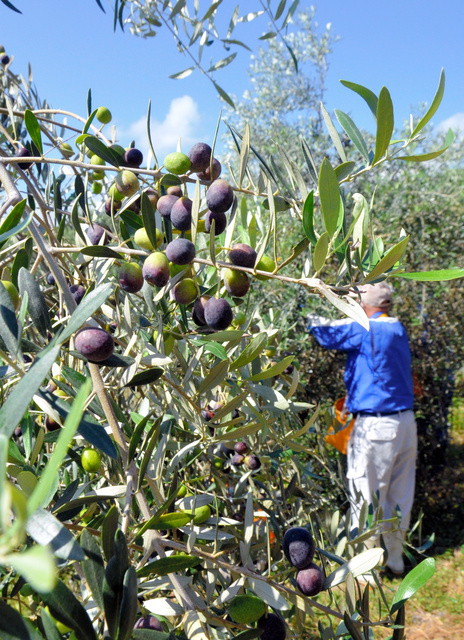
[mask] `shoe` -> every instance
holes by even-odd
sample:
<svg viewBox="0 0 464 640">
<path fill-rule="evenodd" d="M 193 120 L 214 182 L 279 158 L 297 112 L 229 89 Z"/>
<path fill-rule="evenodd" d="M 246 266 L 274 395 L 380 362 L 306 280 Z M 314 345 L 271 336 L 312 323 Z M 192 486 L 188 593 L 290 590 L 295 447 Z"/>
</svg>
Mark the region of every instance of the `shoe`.
<svg viewBox="0 0 464 640">
<path fill-rule="evenodd" d="M 404 575 L 405 571 L 405 565 L 404 561 L 402 557 L 394 559 L 395 558 L 388 558 L 385 566 L 388 571 L 395 576 L 400 576 Z"/>
</svg>

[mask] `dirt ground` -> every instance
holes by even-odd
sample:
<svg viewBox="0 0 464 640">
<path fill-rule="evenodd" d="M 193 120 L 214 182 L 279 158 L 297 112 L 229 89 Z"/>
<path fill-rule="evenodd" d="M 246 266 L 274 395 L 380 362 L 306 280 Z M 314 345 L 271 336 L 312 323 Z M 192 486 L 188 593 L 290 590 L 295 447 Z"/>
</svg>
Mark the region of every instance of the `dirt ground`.
<svg viewBox="0 0 464 640">
<path fill-rule="evenodd" d="M 464 553 L 460 550 L 456 550 L 450 558 L 436 558 L 437 564 L 436 574 L 433 579 L 435 584 L 426 589 L 435 589 L 441 592 L 441 597 L 443 601 L 443 608 L 431 611 L 427 607 L 427 595 L 418 595 L 412 598 L 407 608 L 407 631 L 404 637 L 408 640 L 464 640 Z"/>
<path fill-rule="evenodd" d="M 464 624 L 462 620 L 453 620 L 445 619 L 445 612 L 429 613 L 419 609 L 413 617 L 412 627 L 408 629 L 405 635 L 405 640 L 462 640 L 464 637 Z"/>
</svg>

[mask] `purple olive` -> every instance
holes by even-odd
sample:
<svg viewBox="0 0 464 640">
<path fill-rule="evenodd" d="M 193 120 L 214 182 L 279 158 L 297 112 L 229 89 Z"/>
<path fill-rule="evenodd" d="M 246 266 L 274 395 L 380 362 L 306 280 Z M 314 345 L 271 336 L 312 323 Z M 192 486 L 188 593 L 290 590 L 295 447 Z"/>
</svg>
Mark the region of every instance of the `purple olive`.
<svg viewBox="0 0 464 640">
<path fill-rule="evenodd" d="M 143 276 L 142 269 L 138 263 L 131 262 L 122 265 L 119 274 L 119 282 L 122 289 L 129 293 L 136 293 L 142 289 L 144 280 Z"/>
<path fill-rule="evenodd" d="M 192 219 L 192 208 L 193 202 L 188 198 L 183 196 L 183 197 L 177 199 L 171 209 L 170 217 L 172 225 L 177 229 L 181 231 L 185 231 L 190 230 Z"/>
<path fill-rule="evenodd" d="M 226 212 L 232 205 L 234 198 L 234 193 L 232 188 L 229 183 L 222 179 L 218 179 L 212 183 L 207 192 L 206 197 L 206 201 L 209 209 L 214 212 Z"/>
<path fill-rule="evenodd" d="M 173 195 L 180 198 L 184 195 L 183 192 L 182 187 L 179 185 L 172 185 L 166 189 L 167 196 L 168 195 Z"/>
<path fill-rule="evenodd" d="M 102 237 L 104 236 L 103 244 L 106 245 L 110 242 L 111 238 L 109 234 L 107 233 L 109 230 L 101 225 L 95 223 L 93 226 L 89 226 L 86 231 L 88 237 L 92 245 L 98 245 Z"/>
<path fill-rule="evenodd" d="M 170 218 L 171 214 L 172 207 L 179 198 L 177 195 L 173 195 L 169 194 L 170 195 L 165 195 L 160 197 L 157 203 L 157 208 L 161 216 L 165 218 Z"/>
<path fill-rule="evenodd" d="M 257 625 L 258 629 L 264 630 L 260 637 L 262 640 L 285 640 L 286 636 L 286 626 L 283 620 L 277 615 L 272 613 L 268 613 L 267 616 L 263 616 L 258 620 Z"/>
<path fill-rule="evenodd" d="M 315 542 L 310 532 L 305 527 L 292 527 L 286 531 L 284 535 L 282 545 L 285 556 L 290 563 L 298 569 L 305 569 L 312 563 L 315 551 Z"/>
<path fill-rule="evenodd" d="M 55 420 L 51 417 L 50 416 L 46 416 L 45 421 L 45 427 L 48 432 L 52 432 L 61 429 L 61 425 Z"/>
<path fill-rule="evenodd" d="M 132 167 L 139 168 L 143 161 L 143 156 L 142 152 L 138 149 L 134 148 L 130 148 L 125 151 L 124 156 L 125 166 Z"/>
<path fill-rule="evenodd" d="M 202 326 L 206 325 L 206 321 L 204 315 L 204 307 L 206 303 L 210 298 L 206 296 L 202 296 L 196 299 L 193 306 L 192 317 L 193 320 L 197 326 Z"/>
<path fill-rule="evenodd" d="M 162 632 L 164 631 L 163 627 L 161 623 L 154 615 L 148 615 L 142 618 L 139 618 L 135 624 L 134 629 L 149 629 L 157 631 Z"/>
<path fill-rule="evenodd" d="M 105 213 L 109 216 L 113 215 L 121 208 L 122 204 L 122 202 L 114 199 L 108 198 L 105 202 Z"/>
<path fill-rule="evenodd" d="M 235 466 L 239 466 L 243 464 L 244 460 L 244 456 L 242 454 L 236 453 L 232 456 L 231 461 L 231 463 Z"/>
<path fill-rule="evenodd" d="M 86 292 L 85 288 L 81 285 L 71 285 L 70 287 L 70 291 L 76 303 L 77 304 L 81 304 L 80 303 L 84 296 Z"/>
<path fill-rule="evenodd" d="M 22 157 L 31 157 L 32 155 L 31 151 L 27 148 L 25 147 L 21 147 L 16 153 L 17 156 Z M 29 162 L 20 162 L 22 163 L 18 163 L 18 164 L 23 171 L 27 170 L 31 167 L 33 163 Z"/>
<path fill-rule="evenodd" d="M 225 213 L 221 212 L 216 212 L 208 211 L 205 217 L 205 231 L 209 234 L 214 220 L 215 236 L 219 235 L 226 229 L 227 225 L 227 217 Z"/>
<path fill-rule="evenodd" d="M 231 247 L 229 254 L 229 258 L 232 264 L 239 266 L 251 268 L 255 266 L 257 255 L 256 251 L 250 246 L 243 243 L 239 243 Z"/>
<path fill-rule="evenodd" d="M 245 272 L 231 269 L 224 269 L 223 274 L 224 285 L 229 294 L 236 297 L 243 297 L 248 293 L 250 286 L 250 280 L 248 276 Z"/>
<path fill-rule="evenodd" d="M 213 176 L 212 181 L 216 180 L 221 175 L 222 167 L 220 161 L 213 157 Z M 211 180 L 211 176 L 210 165 L 203 171 L 196 174 L 202 180 Z"/>
<path fill-rule="evenodd" d="M 142 271 L 143 277 L 151 286 L 163 287 L 168 283 L 170 276 L 169 261 L 165 254 L 161 252 L 152 252 L 146 259 L 143 265 Z"/>
<path fill-rule="evenodd" d="M 239 454 L 243 455 L 247 452 L 249 448 L 246 442 L 242 441 L 235 443 L 234 448 L 235 452 Z"/>
<path fill-rule="evenodd" d="M 200 142 L 193 145 L 188 154 L 188 156 L 191 162 L 191 171 L 196 173 L 204 171 L 210 166 L 210 163 L 212 151 L 211 147 L 205 143 Z"/>
<path fill-rule="evenodd" d="M 248 467 L 250 470 L 254 471 L 258 470 L 261 466 L 261 462 L 259 458 L 254 454 L 252 454 L 245 457 L 244 462 Z"/>
<path fill-rule="evenodd" d="M 105 360 L 111 356 L 114 350 L 114 343 L 113 338 L 110 333 L 101 328 L 87 327 L 82 329 L 76 334 L 75 341 L 75 347 L 77 351 L 91 362 L 97 363 Z"/>
<path fill-rule="evenodd" d="M 233 313 L 230 304 L 223 298 L 215 299 L 217 298 L 210 298 L 206 303 L 204 309 L 204 315 L 207 325 L 211 328 L 217 331 L 226 329 L 233 321 Z"/>
<path fill-rule="evenodd" d="M 324 576 L 322 570 L 318 565 L 312 563 L 307 567 L 297 572 L 296 581 L 298 587 L 303 594 L 310 597 L 314 597 L 322 590 L 324 583 Z"/>
<path fill-rule="evenodd" d="M 195 245 L 190 241 L 184 238 L 177 238 L 168 244 L 165 251 L 167 257 L 169 261 L 177 265 L 186 265 L 190 263 L 194 260 L 196 254 Z"/>
</svg>

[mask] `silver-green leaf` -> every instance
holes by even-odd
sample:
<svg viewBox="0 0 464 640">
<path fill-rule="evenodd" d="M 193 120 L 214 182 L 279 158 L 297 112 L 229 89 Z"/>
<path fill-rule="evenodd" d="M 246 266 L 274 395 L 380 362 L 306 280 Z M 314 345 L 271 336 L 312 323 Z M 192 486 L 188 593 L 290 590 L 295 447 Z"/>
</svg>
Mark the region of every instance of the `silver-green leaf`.
<svg viewBox="0 0 464 640">
<path fill-rule="evenodd" d="M 319 194 L 325 227 L 327 232 L 331 238 L 336 233 L 340 210 L 340 193 L 338 180 L 334 170 L 329 160 L 324 157 L 319 174 Z"/>
<path fill-rule="evenodd" d="M 376 141 L 374 157 L 372 161 L 372 165 L 379 161 L 385 154 L 387 152 L 394 128 L 394 120 L 393 105 L 389 91 L 386 87 L 382 87 L 377 104 L 377 120 Z"/>
</svg>

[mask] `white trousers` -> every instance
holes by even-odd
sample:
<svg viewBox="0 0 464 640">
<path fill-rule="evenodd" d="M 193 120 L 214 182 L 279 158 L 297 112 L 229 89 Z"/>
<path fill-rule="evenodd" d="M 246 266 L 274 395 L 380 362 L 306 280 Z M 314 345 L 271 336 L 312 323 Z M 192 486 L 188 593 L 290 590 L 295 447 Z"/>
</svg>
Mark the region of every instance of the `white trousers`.
<svg viewBox="0 0 464 640">
<path fill-rule="evenodd" d="M 348 444 L 347 457 L 347 470 L 352 516 L 351 526 L 361 532 L 366 524 L 359 522 L 360 510 L 364 501 L 372 504 L 372 494 L 377 492 L 379 505 L 383 510 L 383 519 L 393 518 L 400 509 L 401 519 L 398 528 L 386 525 L 382 533 L 387 553 L 387 566 L 393 571 L 399 573 L 404 572 L 403 547 L 404 536 L 409 526 L 414 493 L 417 446 L 417 432 L 413 411 L 404 411 L 386 416 L 358 416 Z M 368 546 L 377 546 L 378 540 L 373 539 Z"/>
</svg>

